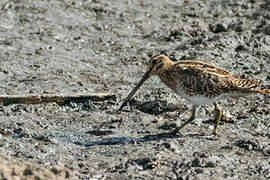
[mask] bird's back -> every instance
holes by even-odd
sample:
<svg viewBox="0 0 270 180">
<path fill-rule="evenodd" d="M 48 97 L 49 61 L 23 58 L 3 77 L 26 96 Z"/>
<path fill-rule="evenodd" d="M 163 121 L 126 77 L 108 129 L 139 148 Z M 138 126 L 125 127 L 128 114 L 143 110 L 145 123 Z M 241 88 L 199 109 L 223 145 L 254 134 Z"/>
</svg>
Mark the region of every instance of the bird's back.
<svg viewBox="0 0 270 180">
<path fill-rule="evenodd" d="M 225 97 L 239 96 L 243 96 L 251 93 L 256 91 L 260 86 L 260 81 L 256 79 L 245 79 L 238 76 L 210 63 L 206 63 L 201 61 L 193 60 L 183 60 L 174 63 L 168 70 L 163 73 L 159 75 L 162 81 L 176 93 L 181 96 L 192 101 L 201 101 L 198 103 L 203 103 L 206 101 L 205 103 L 212 103 L 212 102 Z"/>
</svg>

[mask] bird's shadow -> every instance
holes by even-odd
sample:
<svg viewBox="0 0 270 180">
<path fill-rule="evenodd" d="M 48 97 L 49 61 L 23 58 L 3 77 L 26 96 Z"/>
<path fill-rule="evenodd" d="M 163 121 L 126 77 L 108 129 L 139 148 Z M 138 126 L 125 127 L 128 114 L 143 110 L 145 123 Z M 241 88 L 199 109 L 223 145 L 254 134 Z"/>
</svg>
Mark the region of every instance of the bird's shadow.
<svg viewBox="0 0 270 180">
<path fill-rule="evenodd" d="M 181 134 L 177 134 L 169 132 L 153 134 L 149 134 L 145 135 L 142 137 L 118 136 L 110 137 L 103 137 L 105 136 L 114 134 L 114 132 L 112 131 L 108 131 L 97 130 L 93 131 L 88 131 L 87 133 L 95 136 L 99 136 L 102 137 L 98 140 L 95 140 L 87 142 L 83 141 L 79 141 L 73 142 L 75 145 L 87 147 L 98 146 L 114 145 L 125 144 L 137 144 L 152 141 L 164 140 L 169 139 L 174 139 L 186 137 L 205 137 L 205 134 L 187 134 L 183 135 Z M 178 109 L 177 108 L 177 107 L 171 104 L 168 104 L 167 101 L 158 100 L 152 101 L 143 102 L 135 100 L 136 99 L 131 99 L 129 103 L 129 106 L 137 109 L 145 113 L 154 115 L 158 115 L 167 112 L 172 112 Z M 174 128 L 175 128 L 175 124 L 168 124 L 164 123 L 166 124 L 158 128 L 161 129 L 168 130 Z M 211 123 L 209 122 L 207 121 L 207 123 Z"/>
<path fill-rule="evenodd" d="M 72 142 L 75 144 L 81 146 L 88 147 L 95 146 L 110 145 L 129 144 L 137 144 L 145 142 L 161 140 L 162 139 L 170 139 L 179 138 L 183 136 L 181 135 L 170 133 L 157 133 L 159 134 L 154 134 L 146 135 L 142 137 L 132 137 L 122 136 L 116 137 L 102 138 L 99 140 L 87 142 Z"/>
<path fill-rule="evenodd" d="M 149 134 L 142 137 L 136 137 L 120 136 L 116 137 L 102 138 L 99 140 L 87 142 L 78 142 L 80 141 L 73 142 L 75 145 L 87 147 L 98 146 L 114 145 L 125 144 L 138 144 L 151 141 L 156 141 L 160 140 L 173 139 L 188 137 L 192 137 L 203 138 L 207 136 L 204 134 L 184 134 L 186 135 L 172 133 L 168 132 L 169 133 L 165 133 Z"/>
</svg>

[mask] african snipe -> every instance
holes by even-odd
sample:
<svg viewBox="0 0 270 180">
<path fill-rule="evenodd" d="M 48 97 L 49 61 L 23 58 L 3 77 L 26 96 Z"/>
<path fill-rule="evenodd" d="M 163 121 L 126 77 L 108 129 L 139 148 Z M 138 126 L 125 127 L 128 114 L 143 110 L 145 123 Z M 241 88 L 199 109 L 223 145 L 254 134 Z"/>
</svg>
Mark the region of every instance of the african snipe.
<svg viewBox="0 0 270 180">
<path fill-rule="evenodd" d="M 147 64 L 147 71 L 137 85 L 130 93 L 121 106 L 118 111 L 119 113 L 138 89 L 148 78 L 154 75 L 158 75 L 161 80 L 171 89 L 177 94 L 191 102 L 193 104 L 191 117 L 179 127 L 174 129 L 172 133 L 177 133 L 181 129 L 195 119 L 196 109 L 198 105 L 213 104 L 217 113 L 215 119 L 216 121 L 213 134 L 217 135 L 218 126 L 223 113 L 222 108 L 216 104 L 216 101 L 232 97 L 236 97 L 243 96 L 254 93 L 270 94 L 270 89 L 264 88 L 266 89 L 261 88 L 259 79 L 248 79 L 242 78 L 212 64 L 196 60 L 183 60 L 175 62 L 163 54 L 159 54 L 150 58 Z"/>
</svg>

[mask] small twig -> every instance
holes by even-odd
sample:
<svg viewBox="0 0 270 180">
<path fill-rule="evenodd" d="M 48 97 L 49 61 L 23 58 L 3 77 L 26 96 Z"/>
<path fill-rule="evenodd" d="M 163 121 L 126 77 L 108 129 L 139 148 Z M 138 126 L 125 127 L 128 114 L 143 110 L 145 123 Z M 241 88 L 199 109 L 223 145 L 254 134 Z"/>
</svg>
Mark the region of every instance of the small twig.
<svg viewBox="0 0 270 180">
<path fill-rule="evenodd" d="M 116 100 L 116 96 L 113 94 L 103 93 L 99 94 L 87 93 L 86 94 L 80 93 L 75 93 L 73 94 L 36 94 L 16 95 L 0 95 L 0 102 L 4 105 L 14 104 L 18 103 L 25 104 L 37 104 L 53 102 L 62 103 L 68 102 L 70 101 L 83 100 L 87 99 L 93 101 L 115 100 Z"/>
</svg>

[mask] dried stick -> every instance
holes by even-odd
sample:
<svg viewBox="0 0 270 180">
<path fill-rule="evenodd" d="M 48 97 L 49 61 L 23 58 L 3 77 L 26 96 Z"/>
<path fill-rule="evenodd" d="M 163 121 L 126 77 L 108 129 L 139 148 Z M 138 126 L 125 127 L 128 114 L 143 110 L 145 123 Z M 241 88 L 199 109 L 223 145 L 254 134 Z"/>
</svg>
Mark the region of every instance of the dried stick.
<svg viewBox="0 0 270 180">
<path fill-rule="evenodd" d="M 46 103 L 51 102 L 64 103 L 72 101 L 85 100 L 97 101 L 112 100 L 116 100 L 116 96 L 112 94 L 103 93 L 99 94 L 89 93 L 84 94 L 82 93 L 75 93 L 73 94 L 36 94 L 16 95 L 0 95 L 0 102 L 4 105 L 14 104 L 18 103 L 27 104 L 35 104 Z"/>
</svg>

